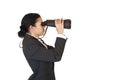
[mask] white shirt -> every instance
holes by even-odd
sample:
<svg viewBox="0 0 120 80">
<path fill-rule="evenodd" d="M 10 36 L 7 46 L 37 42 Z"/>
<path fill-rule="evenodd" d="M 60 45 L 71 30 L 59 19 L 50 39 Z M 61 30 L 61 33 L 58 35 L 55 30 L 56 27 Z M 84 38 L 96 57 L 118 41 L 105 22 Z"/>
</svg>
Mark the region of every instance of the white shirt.
<svg viewBox="0 0 120 80">
<path fill-rule="evenodd" d="M 58 34 L 57 37 L 65 39 L 67 39 L 67 37 L 63 34 Z M 43 43 L 43 40 L 42 42 L 40 38 L 37 38 L 33 36 L 33 37 L 37 39 L 39 41 L 47 48 L 47 45 Z M 22 40 L 19 45 L 20 49 L 21 48 L 23 47 L 22 42 L 24 40 Z M 31 36 L 33 35 L 30 35 L 28 32 L 27 34 Z"/>
</svg>

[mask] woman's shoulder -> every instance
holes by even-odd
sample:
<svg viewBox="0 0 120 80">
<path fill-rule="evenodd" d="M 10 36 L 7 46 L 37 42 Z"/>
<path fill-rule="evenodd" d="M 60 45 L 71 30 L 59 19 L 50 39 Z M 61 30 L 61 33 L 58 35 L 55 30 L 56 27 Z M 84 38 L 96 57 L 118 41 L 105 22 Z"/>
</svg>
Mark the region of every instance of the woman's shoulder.
<svg viewBox="0 0 120 80">
<path fill-rule="evenodd" d="M 31 44 L 36 43 L 39 41 L 35 38 L 27 34 L 26 34 L 23 40 L 23 45 Z"/>
</svg>

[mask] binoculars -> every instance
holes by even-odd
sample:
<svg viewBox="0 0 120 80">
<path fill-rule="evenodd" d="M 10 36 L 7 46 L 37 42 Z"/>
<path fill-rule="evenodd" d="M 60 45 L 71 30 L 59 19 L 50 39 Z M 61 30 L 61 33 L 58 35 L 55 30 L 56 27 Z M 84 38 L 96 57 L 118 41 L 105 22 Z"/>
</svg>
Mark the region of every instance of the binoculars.
<svg viewBox="0 0 120 80">
<path fill-rule="evenodd" d="M 55 20 L 47 20 L 41 23 L 42 26 L 46 26 L 55 27 Z M 69 19 L 65 19 L 64 22 L 64 28 L 67 29 L 71 29 L 71 20 Z"/>
</svg>

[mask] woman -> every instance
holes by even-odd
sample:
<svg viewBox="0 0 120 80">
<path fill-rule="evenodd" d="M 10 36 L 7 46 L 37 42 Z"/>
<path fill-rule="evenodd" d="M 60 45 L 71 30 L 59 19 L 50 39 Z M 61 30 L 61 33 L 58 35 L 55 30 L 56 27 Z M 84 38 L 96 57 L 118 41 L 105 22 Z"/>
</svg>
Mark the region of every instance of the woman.
<svg viewBox="0 0 120 80">
<path fill-rule="evenodd" d="M 57 39 L 56 37 L 55 47 L 50 46 L 44 43 L 40 37 L 44 35 L 44 30 L 45 32 L 44 26 L 41 26 L 42 19 L 39 14 L 35 13 L 28 13 L 30 14 L 26 14 L 23 18 L 21 22 L 20 31 L 18 32 L 18 36 L 22 38 L 24 38 L 22 43 L 23 45 L 23 51 L 27 61 L 28 61 L 29 64 L 33 72 L 33 73 L 28 80 L 55 80 L 54 67 L 54 62 L 60 61 L 63 53 L 66 41 L 66 37 L 63 35 L 64 29 L 63 23 L 64 24 L 63 20 L 57 19 L 55 20 L 56 30 L 58 34 Z"/>
</svg>

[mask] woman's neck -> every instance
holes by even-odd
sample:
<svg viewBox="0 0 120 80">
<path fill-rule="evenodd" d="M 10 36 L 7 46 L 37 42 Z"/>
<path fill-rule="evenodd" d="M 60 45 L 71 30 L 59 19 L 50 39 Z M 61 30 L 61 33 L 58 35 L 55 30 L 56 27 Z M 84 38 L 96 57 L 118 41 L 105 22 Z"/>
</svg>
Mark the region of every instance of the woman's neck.
<svg viewBox="0 0 120 80">
<path fill-rule="evenodd" d="M 38 39 L 39 37 L 39 36 L 32 33 L 26 33 L 29 35 L 34 37 Z"/>
</svg>

